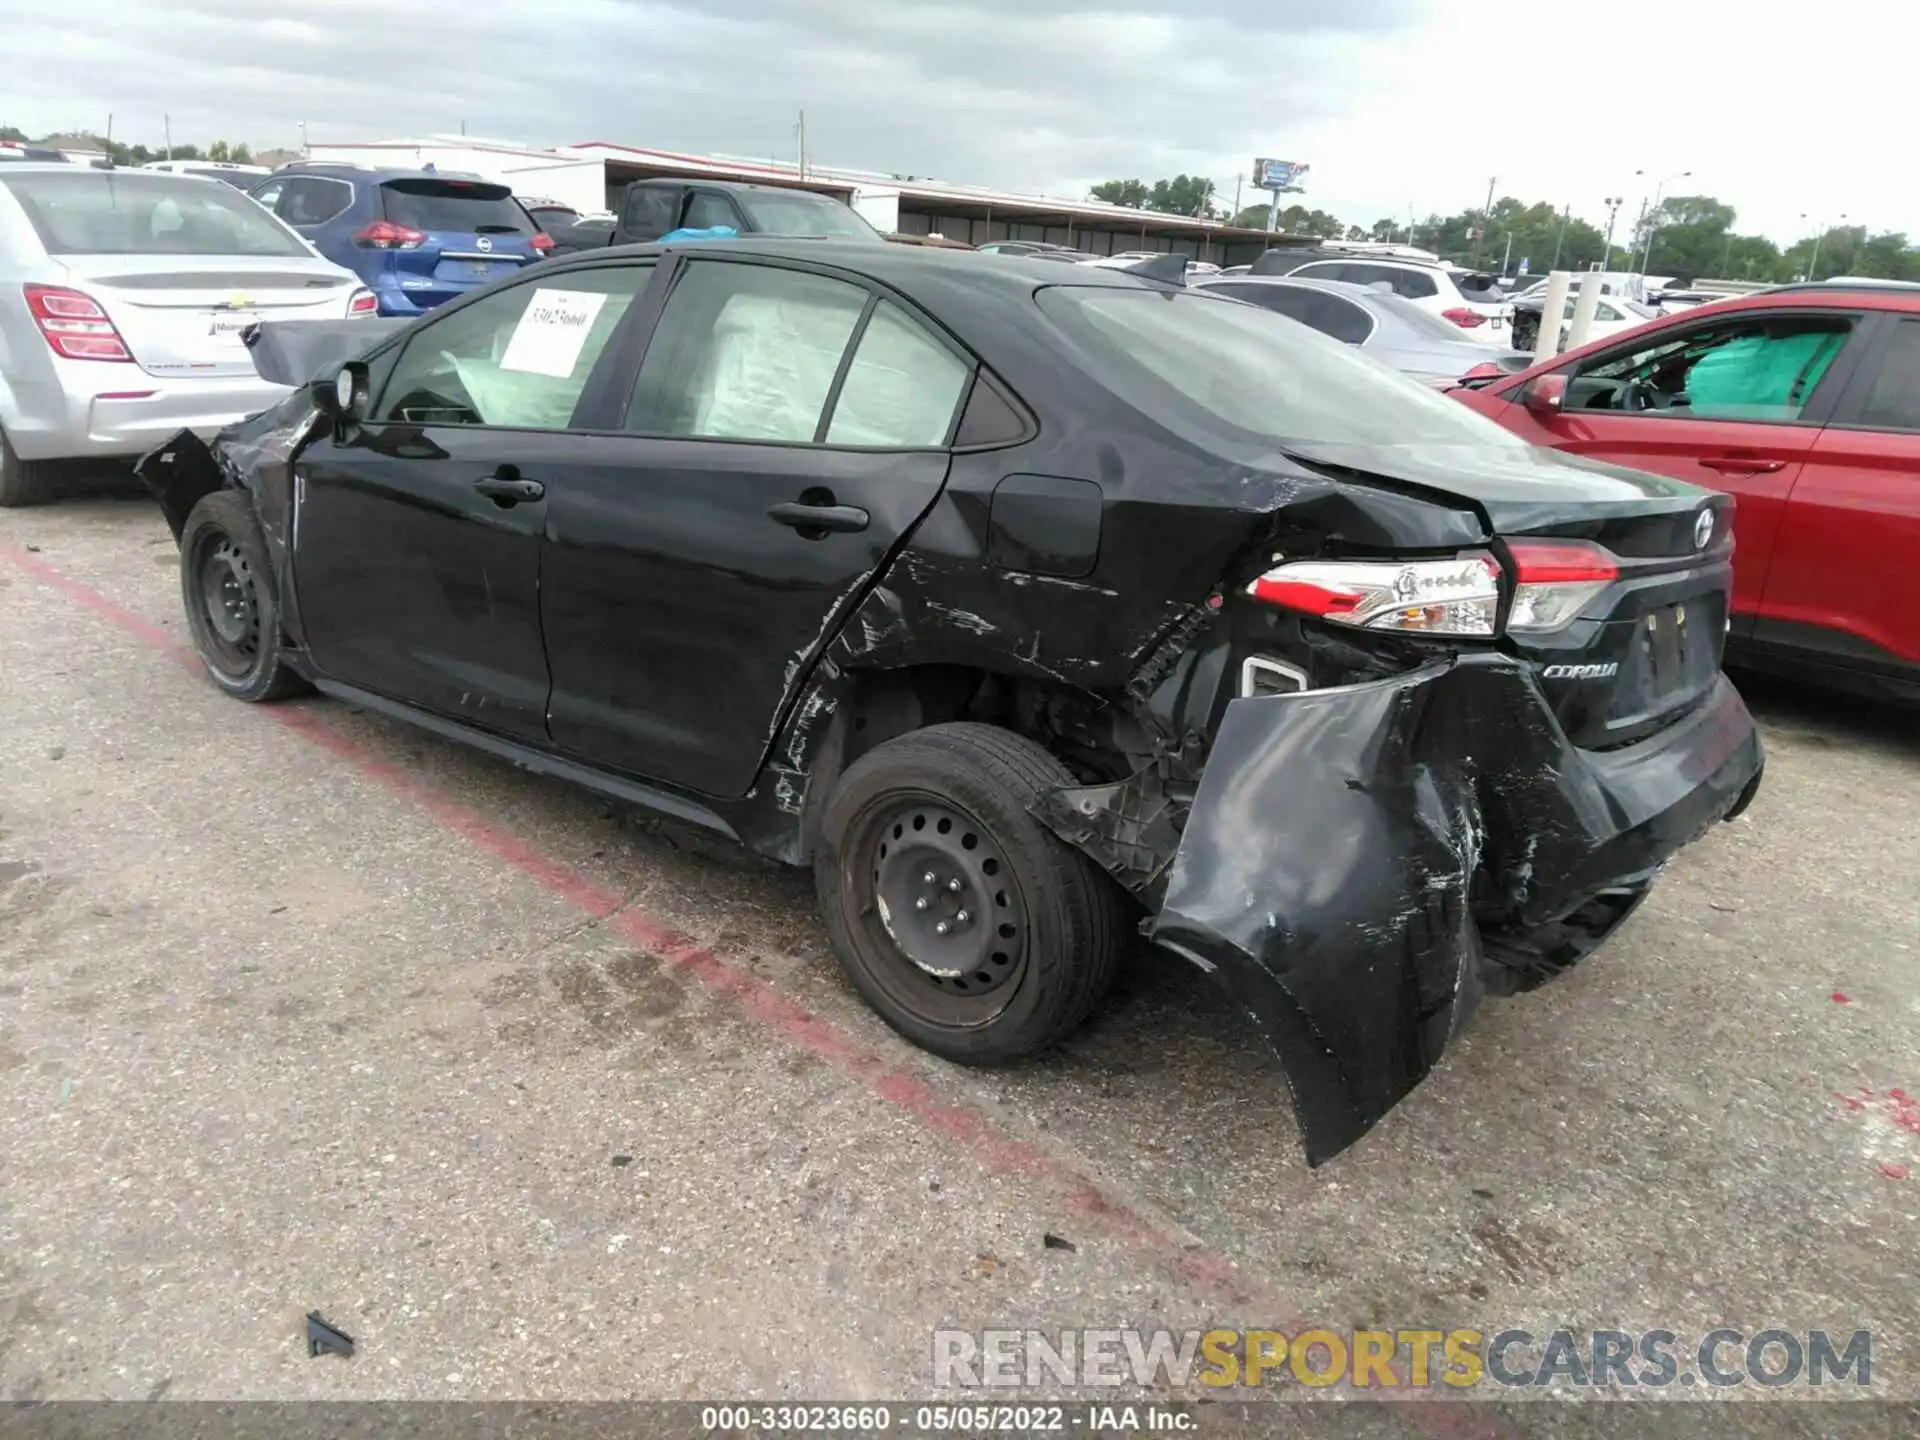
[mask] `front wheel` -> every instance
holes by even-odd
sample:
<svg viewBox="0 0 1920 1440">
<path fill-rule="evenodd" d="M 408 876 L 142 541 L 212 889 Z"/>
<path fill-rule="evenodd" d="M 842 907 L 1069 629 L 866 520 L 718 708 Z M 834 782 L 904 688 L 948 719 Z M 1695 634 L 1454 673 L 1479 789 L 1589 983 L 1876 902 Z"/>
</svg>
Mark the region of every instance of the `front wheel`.
<svg viewBox="0 0 1920 1440">
<path fill-rule="evenodd" d="M 181 579 L 183 600 L 196 651 L 213 680 L 231 696 L 254 703 L 275 700 L 307 691 L 307 684 L 281 657 L 277 595 L 265 541 L 248 497 L 232 489 L 207 493 L 191 511 L 181 534 Z"/>
<path fill-rule="evenodd" d="M 863 997 L 892 1027 L 921 1047 L 956 1063 L 999 1064 L 1042 1051 L 1081 1025 L 1110 983 L 1127 935 L 1128 901 L 1117 885 L 1088 858 L 1056 837 L 1031 815 L 1031 806 L 1042 794 L 1077 782 L 1059 761 L 1031 741 L 993 726 L 958 723 L 930 727 L 881 745 L 850 767 L 826 803 L 814 873 L 822 913 L 837 956 Z"/>
</svg>

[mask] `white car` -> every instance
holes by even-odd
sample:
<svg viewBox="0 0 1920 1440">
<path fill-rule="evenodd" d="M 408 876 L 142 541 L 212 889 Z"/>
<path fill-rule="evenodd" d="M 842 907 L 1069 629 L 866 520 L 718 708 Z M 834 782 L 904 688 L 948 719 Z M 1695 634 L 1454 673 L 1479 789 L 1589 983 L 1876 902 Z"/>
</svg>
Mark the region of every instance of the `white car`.
<svg viewBox="0 0 1920 1440">
<path fill-rule="evenodd" d="M 260 378 L 242 334 L 259 319 L 341 319 L 375 315 L 377 297 L 351 272 L 322 259 L 300 236 L 238 190 L 213 181 L 169 173 L 17 161 L 0 168 L 0 507 L 25 504 L 48 496 L 60 459 L 136 457 L 185 428 L 206 435 L 273 405 L 289 392 Z"/>
<path fill-rule="evenodd" d="M 1513 305 L 1494 291 L 1476 292 L 1472 297 L 1463 292 L 1453 274 L 1439 266 L 1416 261 L 1369 257 L 1314 259 L 1286 272 L 1293 278 L 1338 281 L 1389 290 L 1457 326 L 1465 337 L 1504 351 L 1511 348 Z"/>
</svg>

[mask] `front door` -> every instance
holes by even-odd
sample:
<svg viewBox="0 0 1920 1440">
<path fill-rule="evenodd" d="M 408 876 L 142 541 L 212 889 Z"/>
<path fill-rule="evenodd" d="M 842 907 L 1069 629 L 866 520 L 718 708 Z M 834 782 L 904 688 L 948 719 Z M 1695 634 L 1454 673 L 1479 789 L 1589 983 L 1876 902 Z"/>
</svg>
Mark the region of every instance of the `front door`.
<svg viewBox="0 0 1920 1440">
<path fill-rule="evenodd" d="M 570 273 L 547 285 L 533 279 L 456 306 L 413 329 L 379 387 L 369 421 L 313 443 L 298 461 L 294 534 L 294 576 L 302 628 L 316 663 L 330 678 L 515 738 L 544 740 L 548 681 L 539 614 L 541 551 L 552 490 L 585 440 L 568 432 L 573 411 L 618 322 L 653 273 L 651 264 L 624 264 Z"/>
<path fill-rule="evenodd" d="M 1768 570 L 1788 498 L 1850 366 L 1843 365 L 1858 317 L 1775 309 L 1729 318 L 1705 319 L 1695 326 L 1668 327 L 1589 356 L 1571 368 L 1564 409 L 1546 419 L 1517 404 L 1502 421 L 1534 443 L 1663 475 L 1735 495 L 1734 625 L 1743 635 L 1763 609 Z"/>
<path fill-rule="evenodd" d="M 780 721 L 843 618 L 937 496 L 946 477 L 948 440 L 973 363 L 904 308 L 851 281 L 808 268 L 737 258 L 683 260 L 622 414 L 609 417 L 629 438 L 598 440 L 598 460 L 575 468 L 550 495 L 541 609 L 552 679 L 550 730 L 556 745 L 595 764 L 718 796 L 740 796 L 751 786 Z"/>
</svg>

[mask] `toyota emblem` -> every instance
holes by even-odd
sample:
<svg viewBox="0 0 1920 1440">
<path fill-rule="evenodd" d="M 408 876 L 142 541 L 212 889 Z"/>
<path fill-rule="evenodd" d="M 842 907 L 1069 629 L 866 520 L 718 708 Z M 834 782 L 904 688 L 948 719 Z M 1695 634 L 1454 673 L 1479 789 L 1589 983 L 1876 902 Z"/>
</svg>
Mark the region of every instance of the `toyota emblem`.
<svg viewBox="0 0 1920 1440">
<path fill-rule="evenodd" d="M 483 235 L 476 238 L 476 248 L 481 251 L 486 252 L 490 252 L 493 247 L 493 241 L 488 237 Z"/>
<path fill-rule="evenodd" d="M 1706 548 L 1713 536 L 1715 523 L 1713 513 L 1703 509 L 1699 514 L 1694 527 L 1693 536 L 1694 545 L 1697 550 Z"/>
</svg>

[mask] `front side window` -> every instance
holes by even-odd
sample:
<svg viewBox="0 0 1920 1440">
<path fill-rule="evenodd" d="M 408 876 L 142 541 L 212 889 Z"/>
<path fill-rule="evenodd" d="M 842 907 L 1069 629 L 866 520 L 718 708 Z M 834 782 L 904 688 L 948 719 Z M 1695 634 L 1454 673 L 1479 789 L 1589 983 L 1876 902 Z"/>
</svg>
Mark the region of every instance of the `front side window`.
<svg viewBox="0 0 1920 1440">
<path fill-rule="evenodd" d="M 41 173 L 0 176 L 0 180 L 21 206 L 50 255 L 159 255 L 305 257 L 311 253 L 301 240 L 272 219 L 255 201 L 233 189 L 175 175 L 75 168 L 72 174 Z"/>
<path fill-rule="evenodd" d="M 1115 394 L 1173 430 L 1231 443 L 1254 455 L 1288 443 L 1469 445 L 1490 449 L 1527 449 L 1525 440 L 1446 396 L 1368 360 L 1361 352 L 1262 309 L 1223 301 L 1202 292 L 1159 293 L 1141 288 L 1060 285 L 1041 290 L 1037 303 L 1084 356 L 1083 367 Z"/>
<path fill-rule="evenodd" d="M 1799 315 L 1780 311 L 1736 323 L 1722 322 L 1664 334 L 1628 350 L 1605 353 L 1581 368 L 1570 383 L 1566 404 L 1569 409 L 1615 410 L 1660 417 L 1791 423 L 1798 421 L 1811 395 L 1848 341 L 1853 323 L 1845 317 Z"/>
<path fill-rule="evenodd" d="M 1857 423 L 1868 428 L 1892 430 L 1920 430 L 1920 320 L 1901 320 L 1894 329 Z"/>
<path fill-rule="evenodd" d="M 374 420 L 423 426 L 470 425 L 549 430 L 566 429 L 590 376 L 621 318 L 652 276 L 652 264 L 595 269 L 567 274 L 548 284 L 530 283 L 495 292 L 425 324 L 412 334 L 386 382 Z"/>
</svg>

